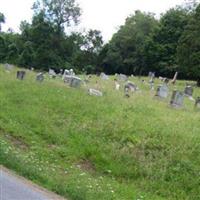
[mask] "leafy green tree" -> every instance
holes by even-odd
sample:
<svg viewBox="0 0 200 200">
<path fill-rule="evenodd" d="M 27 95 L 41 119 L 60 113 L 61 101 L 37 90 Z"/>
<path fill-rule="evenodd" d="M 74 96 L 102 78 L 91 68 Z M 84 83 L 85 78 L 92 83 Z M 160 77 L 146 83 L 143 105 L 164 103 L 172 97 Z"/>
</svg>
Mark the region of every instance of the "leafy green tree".
<svg viewBox="0 0 200 200">
<path fill-rule="evenodd" d="M 145 52 L 145 47 L 147 42 L 152 35 L 154 31 L 158 24 L 157 20 L 154 18 L 153 14 L 149 13 L 143 13 L 139 11 L 136 11 L 135 14 L 127 18 L 125 25 L 121 26 L 118 32 L 114 34 L 109 44 L 104 47 L 103 52 L 101 54 L 101 58 L 104 53 L 105 56 L 102 61 L 103 69 L 108 73 L 118 73 L 133 74 L 131 73 L 139 74 L 144 73 L 147 69 L 148 65 L 148 61 L 144 58 Z"/>
<path fill-rule="evenodd" d="M 181 37 L 179 41 L 178 50 L 178 61 L 180 68 L 180 70 L 185 78 L 196 79 L 197 79 L 199 87 L 200 85 L 200 4 L 196 9 L 192 16 Z"/>
<path fill-rule="evenodd" d="M 1 24 L 4 23 L 5 23 L 5 18 L 4 14 L 0 12 L 0 33 L 1 31 Z"/>
<path fill-rule="evenodd" d="M 64 25 L 70 26 L 73 23 L 77 24 L 78 23 L 81 12 L 79 5 L 77 4 L 75 0 L 38 0 L 34 3 L 33 8 L 34 9 L 36 14 L 39 14 L 41 11 L 44 12 L 46 19 L 47 19 L 54 24 L 56 28 L 58 33 L 61 33 L 64 27 Z"/>
<path fill-rule="evenodd" d="M 177 61 L 177 48 L 178 42 L 187 24 L 189 16 L 187 11 L 184 9 L 178 7 L 169 10 L 161 17 L 160 22 L 159 28 L 156 31 L 152 39 L 150 44 L 148 46 L 153 52 L 152 56 L 150 57 L 154 57 L 153 61 L 155 63 L 151 63 L 153 68 L 157 71 L 158 71 L 162 74 L 167 76 L 171 75 L 176 71 L 177 71 L 178 66 Z"/>
</svg>

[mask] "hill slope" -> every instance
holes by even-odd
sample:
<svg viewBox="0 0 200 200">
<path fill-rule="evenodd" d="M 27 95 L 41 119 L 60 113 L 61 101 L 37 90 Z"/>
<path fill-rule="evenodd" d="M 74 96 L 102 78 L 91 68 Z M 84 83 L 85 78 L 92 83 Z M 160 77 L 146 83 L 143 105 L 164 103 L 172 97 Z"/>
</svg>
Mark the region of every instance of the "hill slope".
<svg viewBox="0 0 200 200">
<path fill-rule="evenodd" d="M 0 163 L 12 169 L 47 188 L 73 200 L 108 200 L 112 199 L 123 200 L 144 199 L 148 200 L 185 199 L 195 200 L 200 199 L 199 193 L 200 189 L 200 124 L 200 112 L 195 111 L 192 102 L 185 98 L 185 108 L 180 110 L 173 109 L 168 106 L 169 99 L 165 101 L 160 101 L 153 98 L 154 92 L 149 91 L 148 85 L 143 84 L 136 78 L 131 78 L 143 91 L 133 94 L 130 99 L 123 98 L 123 91 L 113 91 L 113 79 L 105 81 L 93 76 L 90 84 L 95 85 L 97 79 L 104 94 L 101 98 L 87 95 L 86 88 L 76 89 L 67 87 L 60 79 L 47 79 L 42 84 L 35 82 L 35 76 L 33 72 L 27 71 L 27 77 L 23 82 L 15 79 L 16 69 L 9 73 L 5 72 L 4 68 L 0 65 Z M 184 89 L 184 81 L 179 81 L 176 88 Z M 195 89 L 195 97 L 200 95 L 200 89 Z"/>
</svg>

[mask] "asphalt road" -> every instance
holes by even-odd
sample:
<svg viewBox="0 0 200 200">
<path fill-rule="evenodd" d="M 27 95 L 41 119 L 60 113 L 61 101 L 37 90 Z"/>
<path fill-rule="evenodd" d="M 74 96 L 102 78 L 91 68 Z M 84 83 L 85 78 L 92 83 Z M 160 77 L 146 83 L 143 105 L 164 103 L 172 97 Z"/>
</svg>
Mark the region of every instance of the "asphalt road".
<svg viewBox="0 0 200 200">
<path fill-rule="evenodd" d="M 0 200 L 61 200 L 61 198 L 54 194 L 46 191 L 29 182 L 22 178 L 15 175 L 4 169 L 0 167 Z"/>
</svg>

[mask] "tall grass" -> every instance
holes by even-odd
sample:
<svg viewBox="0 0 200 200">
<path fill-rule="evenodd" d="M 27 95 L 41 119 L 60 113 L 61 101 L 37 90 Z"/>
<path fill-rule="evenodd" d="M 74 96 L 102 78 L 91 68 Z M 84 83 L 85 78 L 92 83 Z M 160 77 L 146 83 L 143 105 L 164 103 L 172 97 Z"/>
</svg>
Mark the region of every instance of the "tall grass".
<svg viewBox="0 0 200 200">
<path fill-rule="evenodd" d="M 12 169 L 47 188 L 73 200 L 109 200 L 113 199 L 120 200 L 127 200 L 144 199 L 148 200 L 163 199 L 177 199 L 200 200 L 200 113 L 194 109 L 194 103 L 186 98 L 182 109 L 173 109 L 168 105 L 170 99 L 160 100 L 154 98 L 154 92 L 150 91 L 148 84 L 144 84 L 137 78 L 129 78 L 138 85 L 141 91 L 132 94 L 130 98 L 124 98 L 122 87 L 120 91 L 114 91 L 114 76 L 107 81 L 101 80 L 94 75 L 88 86 L 83 86 L 79 89 L 69 88 L 59 78 L 54 80 L 47 77 L 43 83 L 36 83 L 35 78 L 35 73 L 28 71 L 24 81 L 20 81 L 15 78 L 17 68 L 8 74 L 0 65 L 0 163 Z M 105 92 L 103 97 L 88 96 L 87 87 L 95 87 Z M 183 91 L 186 81 L 178 81 L 175 86 L 170 86 L 171 91 L 176 88 Z M 200 96 L 200 90 L 195 88 L 194 97 Z M 160 81 L 156 80 L 156 86 Z"/>
</svg>

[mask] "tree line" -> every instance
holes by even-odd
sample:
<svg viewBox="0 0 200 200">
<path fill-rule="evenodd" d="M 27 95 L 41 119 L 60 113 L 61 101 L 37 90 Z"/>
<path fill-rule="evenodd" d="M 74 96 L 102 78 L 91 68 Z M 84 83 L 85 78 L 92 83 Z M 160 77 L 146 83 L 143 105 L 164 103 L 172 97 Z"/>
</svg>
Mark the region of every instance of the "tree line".
<svg viewBox="0 0 200 200">
<path fill-rule="evenodd" d="M 15 33 L 11 30 L 4 32 L 1 31 L 1 25 L 6 22 L 5 16 L 0 12 L 0 63 L 9 63 L 28 68 L 34 67 L 36 69 L 48 70 L 50 68 L 58 69 L 63 68 L 72 68 L 78 73 L 84 72 L 89 73 L 95 73 L 103 71 L 108 74 L 123 73 L 128 75 L 132 74 L 137 75 L 146 75 L 150 71 L 155 71 L 158 75 L 170 77 L 177 71 L 179 72 L 179 78 L 190 79 L 194 79 L 200 81 L 200 5 L 195 2 L 170 9 L 157 20 L 154 14 L 137 11 L 133 14 L 127 17 L 124 25 L 120 26 L 118 30 L 112 37 L 110 41 L 104 44 L 100 30 L 91 30 L 80 33 L 76 32 L 68 32 L 70 26 L 78 24 L 81 14 L 81 9 L 75 0 L 38 0 L 34 3 L 33 8 L 34 13 L 31 23 L 22 20 L 20 27 L 20 33 Z"/>
</svg>

